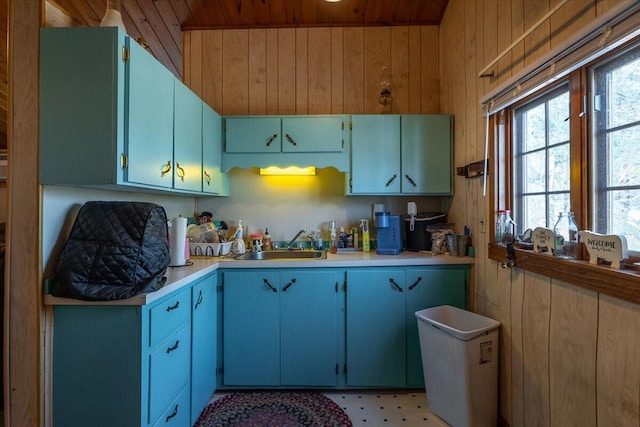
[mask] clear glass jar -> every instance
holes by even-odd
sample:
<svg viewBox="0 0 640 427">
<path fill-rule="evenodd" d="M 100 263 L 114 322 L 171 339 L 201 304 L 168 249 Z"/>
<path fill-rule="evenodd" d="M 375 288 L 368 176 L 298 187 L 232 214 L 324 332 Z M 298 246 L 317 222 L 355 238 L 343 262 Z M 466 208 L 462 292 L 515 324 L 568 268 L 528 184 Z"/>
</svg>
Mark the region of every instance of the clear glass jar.
<svg viewBox="0 0 640 427">
<path fill-rule="evenodd" d="M 567 257 L 576 258 L 578 255 L 579 246 L 578 245 L 578 229 L 573 212 L 560 212 L 554 228 L 555 242 L 554 255 L 562 255 Z"/>
</svg>

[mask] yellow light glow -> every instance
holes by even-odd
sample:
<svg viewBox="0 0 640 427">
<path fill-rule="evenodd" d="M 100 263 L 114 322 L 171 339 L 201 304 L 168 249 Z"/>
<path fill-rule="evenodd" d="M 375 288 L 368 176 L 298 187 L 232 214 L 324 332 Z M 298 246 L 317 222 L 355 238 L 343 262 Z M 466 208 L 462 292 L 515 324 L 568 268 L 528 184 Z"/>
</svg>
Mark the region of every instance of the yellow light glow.
<svg viewBox="0 0 640 427">
<path fill-rule="evenodd" d="M 284 168 L 276 167 L 272 166 L 267 168 L 260 168 L 260 175 L 267 176 L 279 175 L 298 176 L 310 176 L 316 174 L 315 167 L 306 167 L 302 168 L 298 167 L 288 167 Z"/>
</svg>

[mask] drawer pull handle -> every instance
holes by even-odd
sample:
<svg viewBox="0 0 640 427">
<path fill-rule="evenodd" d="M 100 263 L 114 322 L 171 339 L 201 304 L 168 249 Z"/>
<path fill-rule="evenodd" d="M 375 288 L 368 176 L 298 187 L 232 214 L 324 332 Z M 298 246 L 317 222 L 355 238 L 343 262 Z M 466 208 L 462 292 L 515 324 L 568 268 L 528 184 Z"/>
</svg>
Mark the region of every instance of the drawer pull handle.
<svg viewBox="0 0 640 427">
<path fill-rule="evenodd" d="M 277 292 L 277 289 L 273 286 L 271 285 L 267 279 L 263 279 L 264 284 L 273 292 Z"/>
<path fill-rule="evenodd" d="M 413 187 L 417 187 L 417 185 L 413 179 L 407 174 L 405 174 L 405 177 Z"/>
<path fill-rule="evenodd" d="M 200 290 L 199 293 L 199 295 L 195 305 L 194 310 L 198 308 L 198 307 L 202 302 L 203 298 L 202 294 L 202 290 Z"/>
<path fill-rule="evenodd" d="M 419 283 L 422 279 L 421 275 L 420 277 L 417 278 L 417 279 L 413 284 L 409 286 L 408 290 L 413 290 Z"/>
<path fill-rule="evenodd" d="M 161 177 L 164 177 L 170 170 L 171 172 L 171 161 L 169 160 L 166 165 L 164 165 L 161 169 Z"/>
<path fill-rule="evenodd" d="M 182 182 L 184 182 L 185 172 L 184 168 L 183 168 L 178 164 L 180 163 L 176 163 L 176 172 Z"/>
<path fill-rule="evenodd" d="M 170 306 L 169 305 L 166 309 L 167 312 L 169 312 L 173 310 L 178 308 L 179 306 L 179 301 L 176 301 L 176 303 L 174 305 Z"/>
<path fill-rule="evenodd" d="M 176 404 L 174 409 L 172 413 L 167 416 L 165 422 L 168 422 L 178 414 L 179 405 L 177 404 Z"/>
<path fill-rule="evenodd" d="M 266 146 L 269 147 L 273 141 L 277 138 L 278 135 L 276 134 L 272 135 L 267 141 Z"/>
<path fill-rule="evenodd" d="M 173 351 L 177 349 L 179 346 L 179 340 L 176 340 L 175 344 L 172 346 L 167 348 L 166 353 L 168 354 Z"/>
<path fill-rule="evenodd" d="M 389 281 L 393 286 L 394 288 L 400 292 L 403 292 L 402 287 L 401 287 L 395 282 L 393 278 L 390 278 Z"/>
<path fill-rule="evenodd" d="M 393 181 L 397 178 L 397 174 L 395 174 L 386 182 L 385 186 L 387 187 L 390 186 Z"/>
<path fill-rule="evenodd" d="M 295 282 L 296 284 L 296 280 L 294 277 L 290 282 L 285 285 L 282 290 L 284 292 L 286 292 L 288 288 L 292 286 Z"/>
<path fill-rule="evenodd" d="M 293 146 L 297 146 L 297 144 L 289 134 L 285 134 L 286 138 Z"/>
<path fill-rule="evenodd" d="M 211 181 L 211 177 L 209 173 L 205 170 L 203 172 L 205 179 L 206 184 L 209 185 L 210 185 Z"/>
</svg>

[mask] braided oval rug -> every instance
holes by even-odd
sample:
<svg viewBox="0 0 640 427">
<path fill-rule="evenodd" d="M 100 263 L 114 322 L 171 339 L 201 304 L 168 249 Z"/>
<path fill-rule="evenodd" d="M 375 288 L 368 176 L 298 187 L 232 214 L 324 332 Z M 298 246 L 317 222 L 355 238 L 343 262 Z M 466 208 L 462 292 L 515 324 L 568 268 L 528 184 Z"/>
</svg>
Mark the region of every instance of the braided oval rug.
<svg viewBox="0 0 640 427">
<path fill-rule="evenodd" d="M 352 423 L 346 413 L 333 401 L 319 392 L 309 391 L 242 391 L 227 395 L 211 403 L 205 408 L 196 422 L 195 427 L 220 427 L 224 426 L 245 427 L 286 427 L 319 426 L 352 427 Z"/>
</svg>

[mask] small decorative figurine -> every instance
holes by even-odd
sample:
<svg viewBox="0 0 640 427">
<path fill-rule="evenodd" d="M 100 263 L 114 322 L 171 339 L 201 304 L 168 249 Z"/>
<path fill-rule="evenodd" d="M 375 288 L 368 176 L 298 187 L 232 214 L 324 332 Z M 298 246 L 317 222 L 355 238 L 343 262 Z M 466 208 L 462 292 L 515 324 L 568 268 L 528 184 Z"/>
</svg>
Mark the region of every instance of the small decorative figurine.
<svg viewBox="0 0 640 427">
<path fill-rule="evenodd" d="M 616 269 L 620 269 L 620 265 L 621 261 L 628 258 L 628 248 L 626 238 L 621 235 L 605 235 L 592 232 L 587 230 L 578 231 L 580 242 L 585 244 L 590 257 L 589 264 L 597 264 L 599 260 L 611 262 L 611 268 Z"/>
</svg>

